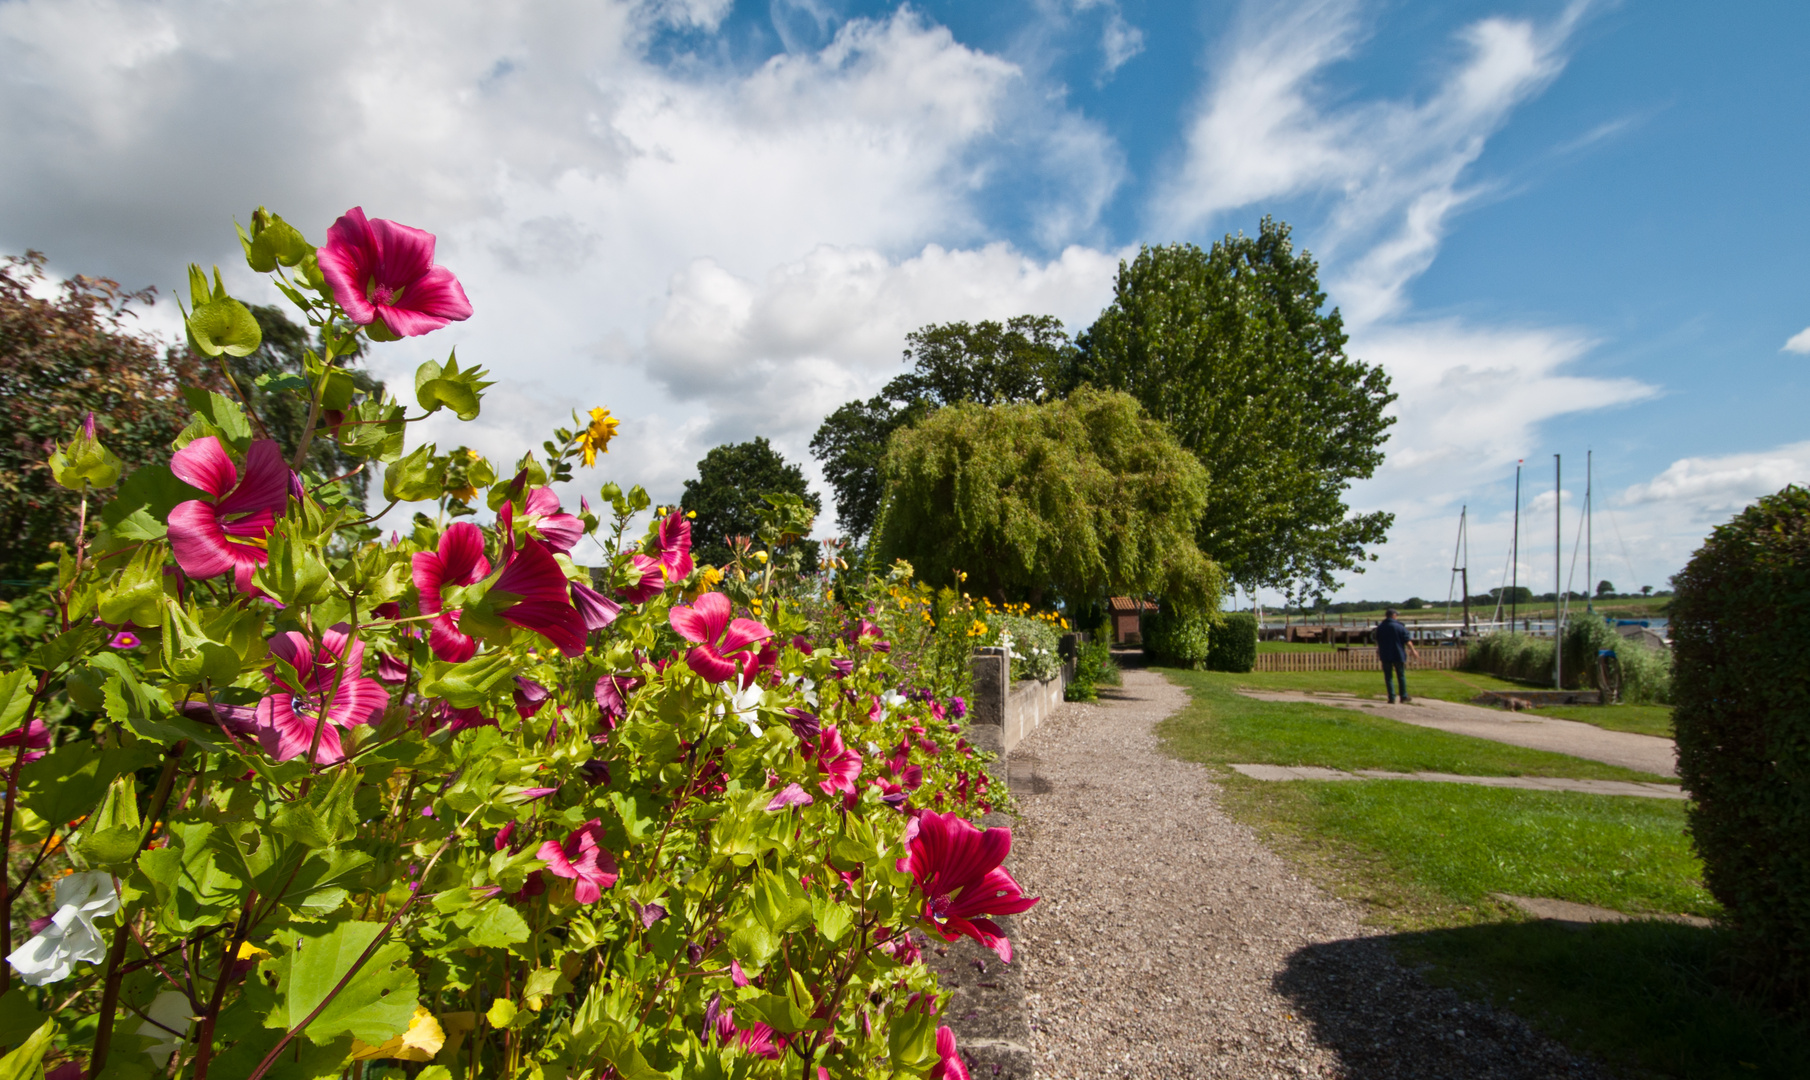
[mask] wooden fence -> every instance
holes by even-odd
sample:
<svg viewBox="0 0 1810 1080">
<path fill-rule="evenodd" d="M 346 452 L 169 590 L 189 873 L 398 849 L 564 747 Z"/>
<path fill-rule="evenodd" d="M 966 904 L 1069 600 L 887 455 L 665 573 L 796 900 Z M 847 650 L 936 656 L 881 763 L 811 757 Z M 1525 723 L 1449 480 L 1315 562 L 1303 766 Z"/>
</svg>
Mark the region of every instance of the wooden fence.
<svg viewBox="0 0 1810 1080">
<path fill-rule="evenodd" d="M 1259 652 L 1253 670 L 1257 672 L 1369 671 L 1381 671 L 1381 665 L 1375 647 L 1341 647 L 1324 651 Z M 1453 646 L 1418 646 L 1418 658 L 1410 657 L 1407 667 L 1411 670 L 1449 670 L 1461 667 L 1467 651 L 1465 645 Z"/>
</svg>

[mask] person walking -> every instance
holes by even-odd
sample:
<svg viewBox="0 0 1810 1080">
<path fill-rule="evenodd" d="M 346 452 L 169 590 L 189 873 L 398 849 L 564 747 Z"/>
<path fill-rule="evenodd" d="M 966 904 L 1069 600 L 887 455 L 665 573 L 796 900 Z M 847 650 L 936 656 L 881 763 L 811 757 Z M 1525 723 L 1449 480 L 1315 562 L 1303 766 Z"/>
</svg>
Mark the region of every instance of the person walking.
<svg viewBox="0 0 1810 1080">
<path fill-rule="evenodd" d="M 1411 702 L 1405 683 L 1405 665 L 1409 654 L 1418 660 L 1418 652 L 1404 624 L 1398 620 L 1396 609 L 1390 608 L 1385 611 L 1385 619 L 1377 625 L 1374 632 L 1379 660 L 1381 661 L 1389 704 L 1395 703 L 1398 687 L 1401 702 Z"/>
</svg>

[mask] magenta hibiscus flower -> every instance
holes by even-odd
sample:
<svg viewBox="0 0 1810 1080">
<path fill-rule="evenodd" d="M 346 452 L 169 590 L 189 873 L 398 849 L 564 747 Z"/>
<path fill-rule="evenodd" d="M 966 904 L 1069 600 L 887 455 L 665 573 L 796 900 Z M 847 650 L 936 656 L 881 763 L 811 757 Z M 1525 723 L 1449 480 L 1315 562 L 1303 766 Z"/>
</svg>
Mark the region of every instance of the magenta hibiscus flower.
<svg viewBox="0 0 1810 1080">
<path fill-rule="evenodd" d="M 957 1049 L 955 1036 L 951 1028 L 944 1026 L 939 1026 L 936 1036 L 936 1047 L 939 1060 L 929 1073 L 927 1080 L 971 1080 L 970 1074 Z"/>
<path fill-rule="evenodd" d="M 682 581 L 691 574 L 694 566 L 691 554 L 692 542 L 690 524 L 679 510 L 674 512 L 661 521 L 656 539 L 659 548 L 658 562 L 666 579 L 673 581 Z"/>
<path fill-rule="evenodd" d="M 0 737 L 0 748 L 24 748 L 23 762 L 28 764 L 43 758 L 51 743 L 52 735 L 46 724 L 41 720 L 34 719 L 27 724 L 5 735 Z"/>
<path fill-rule="evenodd" d="M 635 553 L 631 558 L 631 569 L 634 579 L 628 588 L 622 591 L 622 595 L 631 603 L 642 603 L 664 591 L 665 583 L 661 564 L 655 559 Z"/>
<path fill-rule="evenodd" d="M 914 819 L 915 836 L 908 826 L 908 853 L 900 868 L 910 872 L 925 897 L 924 919 L 949 942 L 965 935 L 994 950 L 1005 962 L 1011 960 L 1011 945 L 994 922 L 981 916 L 1019 913 L 1038 903 L 1038 898 L 1025 897 L 1019 885 L 1001 865 L 1012 847 L 1009 828 L 980 829 L 953 813 L 924 812 Z"/>
<path fill-rule="evenodd" d="M 261 746 L 275 759 L 282 762 L 307 753 L 322 722 L 315 764 L 329 764 L 344 760 L 338 728 L 345 729 L 375 721 L 389 706 L 392 698 L 377 680 L 362 676 L 365 643 L 349 637 L 349 626 L 340 622 L 325 632 L 318 652 L 300 632 L 281 632 L 270 640 L 270 652 L 294 671 L 294 684 L 287 670 L 275 664 L 265 671 L 277 692 L 261 699 L 253 716 Z"/>
<path fill-rule="evenodd" d="M 568 580 L 550 551 L 541 542 L 529 539 L 509 555 L 502 573 L 486 597 L 486 601 L 514 598 L 514 602 L 493 608 L 495 615 L 517 626 L 545 637 L 569 658 L 584 654 L 587 630 L 585 618 L 573 607 Z"/>
<path fill-rule="evenodd" d="M 729 598 L 720 592 L 702 594 L 691 606 L 679 605 L 669 610 L 669 624 L 685 639 L 694 643 L 685 660 L 693 671 L 711 683 L 721 683 L 736 675 L 735 658 L 753 660 L 754 656 L 732 657 L 736 653 L 769 638 L 772 633 L 765 625 L 748 619 L 730 619 L 732 608 Z"/>
<path fill-rule="evenodd" d="M 584 534 L 584 525 L 578 516 L 562 512 L 558 496 L 549 487 L 539 487 L 529 492 L 524 501 L 522 525 L 556 552 L 568 552 Z"/>
<path fill-rule="evenodd" d="M 577 880 L 574 897 L 580 904 L 591 904 L 600 900 L 603 890 L 611 888 L 617 880 L 617 867 L 610 853 L 600 846 L 602 832 L 600 819 L 593 819 L 569 834 L 563 845 L 554 841 L 545 841 L 535 855 L 556 877 Z"/>
<path fill-rule="evenodd" d="M 861 773 L 863 761 L 859 754 L 844 745 L 838 729 L 835 725 L 824 725 L 821 730 L 817 755 L 819 767 L 828 777 L 817 785 L 827 795 L 842 794 L 846 800 L 852 800 L 856 792 L 855 783 Z"/>
<path fill-rule="evenodd" d="M 194 440 L 174 454 L 169 467 L 178 479 L 209 494 L 213 498 L 184 501 L 171 509 L 168 519 L 168 532 L 178 565 L 189 577 L 203 580 L 233 569 L 239 588 L 249 589 L 250 574 L 269 560 L 263 543 L 286 508 L 291 491 L 291 473 L 275 440 L 253 441 L 246 455 L 242 475 L 216 436 L 207 436 Z"/>
<path fill-rule="evenodd" d="M 435 235 L 383 219 L 367 221 L 361 207 L 353 207 L 329 228 L 325 245 L 317 251 L 318 265 L 336 300 L 352 322 L 367 326 L 380 319 L 389 332 L 397 337 L 418 336 L 471 316 L 472 308 L 452 271 L 434 264 Z"/>
<path fill-rule="evenodd" d="M 484 538 L 481 530 L 468 522 L 451 524 L 442 534 L 436 552 L 416 553 L 411 560 L 412 576 L 419 594 L 419 604 L 422 614 L 436 616 L 431 626 L 429 644 L 436 657 L 449 663 L 460 663 L 470 659 L 476 652 L 476 640 L 458 630 L 459 610 L 444 610 L 442 593 L 445 588 L 471 586 L 490 574 L 491 566 L 484 554 Z"/>
</svg>

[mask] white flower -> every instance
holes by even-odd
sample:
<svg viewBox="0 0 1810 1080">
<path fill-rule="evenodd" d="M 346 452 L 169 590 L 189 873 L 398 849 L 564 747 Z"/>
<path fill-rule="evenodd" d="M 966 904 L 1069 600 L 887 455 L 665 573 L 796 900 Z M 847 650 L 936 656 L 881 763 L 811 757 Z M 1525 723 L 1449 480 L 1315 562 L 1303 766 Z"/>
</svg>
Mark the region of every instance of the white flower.
<svg viewBox="0 0 1810 1080">
<path fill-rule="evenodd" d="M 758 737 L 763 732 L 756 719 L 759 706 L 764 702 L 765 692 L 757 683 L 752 683 L 731 696 L 731 706 L 734 710 L 737 718 L 747 726 L 752 735 Z"/>
<path fill-rule="evenodd" d="M 149 1019 L 138 1027 L 136 1034 L 159 1040 L 145 1050 L 160 1070 L 166 1068 L 171 1056 L 186 1038 L 193 1021 L 187 996 L 180 991 L 166 990 L 159 994 L 144 1012 Z"/>
<path fill-rule="evenodd" d="M 896 708 L 906 703 L 908 699 L 902 694 L 895 690 L 886 694 L 882 700 L 885 706 L 889 708 Z"/>
<path fill-rule="evenodd" d="M 27 984 L 41 986 L 61 981 L 69 977 L 77 960 L 96 965 L 106 958 L 106 944 L 93 921 L 117 912 L 120 900 L 111 875 L 103 871 L 90 871 L 68 875 L 57 882 L 55 892 L 58 908 L 47 928 L 5 958 Z"/>
</svg>

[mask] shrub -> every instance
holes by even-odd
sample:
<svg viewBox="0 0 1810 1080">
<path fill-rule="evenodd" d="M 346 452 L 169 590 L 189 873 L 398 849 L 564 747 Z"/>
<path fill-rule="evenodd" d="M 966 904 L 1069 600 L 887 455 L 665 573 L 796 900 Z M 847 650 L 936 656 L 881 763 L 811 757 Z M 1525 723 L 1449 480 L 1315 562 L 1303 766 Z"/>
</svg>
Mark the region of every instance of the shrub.
<svg viewBox="0 0 1810 1080">
<path fill-rule="evenodd" d="M 1167 605 L 1143 615 L 1143 641 L 1145 654 L 1156 662 L 1184 668 L 1200 668 L 1209 656 L 1212 618 L 1209 614 L 1182 613 L 1174 612 Z"/>
<path fill-rule="evenodd" d="M 1118 666 L 1112 657 L 1109 641 L 1097 637 L 1081 644 L 1078 649 L 1075 676 L 1065 692 L 1066 699 L 1072 701 L 1095 701 L 1098 696 L 1097 688 L 1101 685 L 1118 685 L 1122 682 Z"/>
<path fill-rule="evenodd" d="M 1058 634 L 1046 619 L 1020 615 L 1006 614 L 995 616 L 1003 643 L 1008 646 L 1011 664 L 1011 678 L 1043 681 L 1058 677 L 1061 666 Z"/>
<path fill-rule="evenodd" d="M 1257 651 L 1258 623 L 1254 614 L 1241 612 L 1223 613 L 1210 634 L 1206 665 L 1209 670 L 1228 672 L 1249 672 L 1254 668 Z"/>
<path fill-rule="evenodd" d="M 1464 667 L 1468 670 L 1483 672 L 1507 679 L 1550 684 L 1553 664 L 1553 640 L 1512 632 L 1500 632 L 1485 636 L 1470 646 L 1465 656 Z"/>
<path fill-rule="evenodd" d="M 1803 675 L 1810 667 L 1810 491 L 1794 486 L 1762 499 L 1716 530 L 1674 580 L 1677 593 L 1671 607 L 1674 659 L 1675 720 L 1681 778 L 1692 797 L 1689 828 L 1705 866 L 1705 883 L 1727 910 L 1751 976 L 1770 985 L 1800 1010 L 1810 1009 L 1810 683 Z"/>
<path fill-rule="evenodd" d="M 1633 704 L 1668 703 L 1671 693 L 1670 657 L 1662 651 L 1620 637 L 1604 620 L 1591 612 L 1572 617 L 1564 634 L 1563 675 L 1566 688 L 1598 688 L 1598 655 L 1601 649 L 1615 649 L 1622 671 L 1622 701 Z M 1464 668 L 1515 680 L 1550 686 L 1553 672 L 1553 640 L 1510 632 L 1487 635 L 1469 647 Z"/>
</svg>

